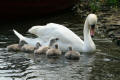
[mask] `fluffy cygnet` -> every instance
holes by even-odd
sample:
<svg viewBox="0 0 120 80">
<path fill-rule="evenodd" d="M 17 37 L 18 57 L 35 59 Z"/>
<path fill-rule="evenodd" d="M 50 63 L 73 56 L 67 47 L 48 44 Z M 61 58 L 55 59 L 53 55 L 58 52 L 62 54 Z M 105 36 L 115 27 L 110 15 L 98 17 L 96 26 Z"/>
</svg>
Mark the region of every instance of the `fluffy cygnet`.
<svg viewBox="0 0 120 80">
<path fill-rule="evenodd" d="M 34 52 L 35 47 L 28 44 L 23 40 L 20 42 L 24 43 L 22 47 L 21 46 L 21 51 L 26 52 L 30 53 L 28 52 Z"/>
<path fill-rule="evenodd" d="M 61 52 L 58 48 L 58 44 L 55 44 L 55 48 L 52 48 L 48 49 L 47 53 L 46 51 L 46 56 L 50 58 L 56 58 L 60 56 L 61 54 Z"/>
<path fill-rule="evenodd" d="M 79 60 L 80 58 L 80 53 L 71 49 L 73 48 L 70 46 L 69 49 L 69 51 L 65 53 L 65 57 L 68 59 L 73 60 Z"/>
<path fill-rule="evenodd" d="M 7 50 L 10 51 L 16 51 L 14 52 L 19 51 L 20 51 L 22 46 L 25 44 L 23 41 L 20 41 L 19 44 L 14 44 L 7 46 Z"/>
</svg>

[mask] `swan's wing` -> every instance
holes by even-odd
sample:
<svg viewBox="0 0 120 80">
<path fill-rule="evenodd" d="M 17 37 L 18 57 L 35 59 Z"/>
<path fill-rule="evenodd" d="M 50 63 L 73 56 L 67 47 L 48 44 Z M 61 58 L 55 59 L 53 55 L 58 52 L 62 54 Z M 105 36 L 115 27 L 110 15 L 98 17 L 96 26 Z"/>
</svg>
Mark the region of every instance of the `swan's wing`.
<svg viewBox="0 0 120 80">
<path fill-rule="evenodd" d="M 51 23 L 50 23 L 44 26 L 34 26 L 28 30 L 28 32 L 33 34 L 37 35 L 40 39 L 45 41 L 46 40 L 47 41 L 54 37 L 57 37 L 61 39 L 64 43 L 75 42 L 77 40 L 78 40 L 82 43 L 84 42 L 74 33 L 70 30 L 64 26 L 59 24 Z"/>
<path fill-rule="evenodd" d="M 49 24 L 42 26 L 34 26 L 28 30 L 29 33 L 37 35 L 38 37 L 42 37 L 41 36 L 51 33 L 49 34 L 55 33 L 56 29 L 57 29 L 58 31 L 59 27 L 63 26 L 58 24 L 53 23 L 49 23 Z"/>
<path fill-rule="evenodd" d="M 80 51 L 81 51 L 84 43 L 83 40 L 82 40 L 73 32 L 69 29 L 62 25 L 51 23 L 48 24 L 44 26 L 35 26 L 30 29 L 29 28 L 29 32 L 38 36 L 38 39 L 42 40 L 44 43 L 48 43 L 48 39 L 49 40 L 52 38 L 58 38 L 60 39 L 56 42 L 59 44 L 59 48 L 63 51 L 66 51 L 68 48 L 68 46 L 72 46 L 73 48 L 74 49 Z"/>
</svg>

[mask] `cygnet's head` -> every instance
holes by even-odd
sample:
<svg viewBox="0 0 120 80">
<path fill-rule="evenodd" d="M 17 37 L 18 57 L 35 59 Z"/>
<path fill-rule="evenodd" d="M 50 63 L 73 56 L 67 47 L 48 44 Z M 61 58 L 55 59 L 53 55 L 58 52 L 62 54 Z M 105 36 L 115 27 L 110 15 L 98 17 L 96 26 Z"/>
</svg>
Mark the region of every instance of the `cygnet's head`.
<svg viewBox="0 0 120 80">
<path fill-rule="evenodd" d="M 35 48 L 36 49 L 37 49 L 41 46 L 43 46 L 38 42 L 37 41 Z"/>
<path fill-rule="evenodd" d="M 97 16 L 94 14 L 89 14 L 87 18 L 89 29 L 90 27 L 90 33 L 93 38 L 94 35 L 94 30 L 96 26 L 97 22 Z"/>
<path fill-rule="evenodd" d="M 70 51 L 72 51 L 72 46 L 69 46 L 68 49 Z"/>
<path fill-rule="evenodd" d="M 54 42 L 55 42 L 59 40 L 59 38 L 54 38 L 49 41 Z"/>
<path fill-rule="evenodd" d="M 21 47 L 25 44 L 27 44 L 27 42 L 23 40 L 21 40 L 18 45 L 20 47 Z"/>
<path fill-rule="evenodd" d="M 55 49 L 58 49 L 58 44 L 55 44 Z"/>
<path fill-rule="evenodd" d="M 50 46 L 51 46 L 59 40 L 59 38 L 54 38 L 50 40 Z"/>
</svg>

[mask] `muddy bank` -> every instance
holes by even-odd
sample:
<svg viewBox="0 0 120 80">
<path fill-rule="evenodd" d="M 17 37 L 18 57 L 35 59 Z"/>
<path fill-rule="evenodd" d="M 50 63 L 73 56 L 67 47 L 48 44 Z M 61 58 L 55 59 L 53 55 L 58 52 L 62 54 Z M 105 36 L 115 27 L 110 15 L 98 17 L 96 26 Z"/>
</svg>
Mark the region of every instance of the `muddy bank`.
<svg viewBox="0 0 120 80">
<path fill-rule="evenodd" d="M 120 10 L 118 9 L 116 10 L 111 10 L 103 13 L 102 11 L 98 16 L 99 16 L 99 20 L 98 27 L 100 32 L 103 36 L 104 38 L 106 36 L 110 38 L 113 42 L 119 46 L 120 46 L 120 20 L 119 22 L 120 18 L 120 14 L 119 16 L 120 12 Z"/>
</svg>

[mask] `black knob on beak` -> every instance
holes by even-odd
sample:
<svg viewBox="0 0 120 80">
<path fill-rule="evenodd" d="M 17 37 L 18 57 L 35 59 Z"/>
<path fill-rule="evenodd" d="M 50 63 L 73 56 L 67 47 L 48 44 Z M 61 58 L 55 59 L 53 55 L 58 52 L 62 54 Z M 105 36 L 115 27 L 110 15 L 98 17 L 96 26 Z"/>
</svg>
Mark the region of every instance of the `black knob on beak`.
<svg viewBox="0 0 120 80">
<path fill-rule="evenodd" d="M 92 39 L 94 36 L 95 35 L 91 35 Z"/>
<path fill-rule="evenodd" d="M 93 24 L 92 26 L 91 24 L 91 29 L 94 29 L 95 28 L 95 24 Z"/>
</svg>

